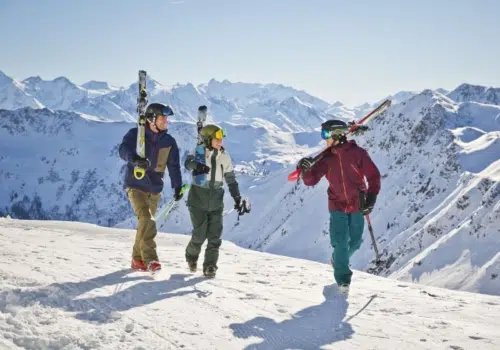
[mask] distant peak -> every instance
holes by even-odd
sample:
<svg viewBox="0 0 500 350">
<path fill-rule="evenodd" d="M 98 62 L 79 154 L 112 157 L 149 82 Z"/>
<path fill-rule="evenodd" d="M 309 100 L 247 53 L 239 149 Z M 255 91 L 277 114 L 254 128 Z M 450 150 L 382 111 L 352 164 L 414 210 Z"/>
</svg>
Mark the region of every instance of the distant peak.
<svg viewBox="0 0 500 350">
<path fill-rule="evenodd" d="M 91 80 L 81 85 L 84 87 L 84 88 L 92 90 L 110 90 L 109 84 L 107 82 L 101 81 Z"/>
<path fill-rule="evenodd" d="M 69 79 L 63 76 L 60 76 L 58 77 L 54 79 L 53 78 L 53 82 L 69 84 L 73 84 Z"/>
<path fill-rule="evenodd" d="M 3 84 L 10 83 L 14 80 L 11 77 L 7 76 L 4 72 L 0 70 L 0 84 Z"/>
</svg>

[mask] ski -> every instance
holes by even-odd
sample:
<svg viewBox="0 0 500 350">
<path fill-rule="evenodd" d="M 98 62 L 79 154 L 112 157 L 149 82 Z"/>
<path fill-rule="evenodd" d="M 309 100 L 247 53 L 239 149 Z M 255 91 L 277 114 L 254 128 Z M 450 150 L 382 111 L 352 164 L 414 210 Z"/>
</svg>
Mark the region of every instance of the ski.
<svg viewBox="0 0 500 350">
<path fill-rule="evenodd" d="M 206 105 L 202 105 L 198 107 L 197 115 L 198 119 L 196 124 L 197 126 L 197 144 L 195 150 L 195 161 L 200 162 L 198 163 L 206 164 L 205 157 L 205 146 L 202 140 L 200 132 L 203 127 L 206 120 L 208 110 Z M 193 174 L 193 180 L 194 184 L 200 185 L 204 183 L 206 179 L 207 174 Z"/>
<path fill-rule="evenodd" d="M 164 207 L 162 211 L 156 216 L 155 220 L 157 220 L 162 216 L 166 219 L 170 212 L 172 210 L 176 203 L 175 198 L 172 198 Z M 189 185 L 188 184 L 184 184 L 181 188 L 181 189 L 180 193 L 183 194 L 189 187 Z"/>
<path fill-rule="evenodd" d="M 138 89 L 139 95 L 137 99 L 137 105 L 138 119 L 137 128 L 138 132 L 137 137 L 136 152 L 139 157 L 145 158 L 145 125 L 146 121 L 145 116 L 145 112 L 148 100 L 147 99 L 146 79 L 147 75 L 146 71 L 142 70 L 139 70 L 138 79 Z M 136 179 L 141 180 L 145 175 L 145 170 L 136 166 L 134 169 L 134 175 Z"/>
<path fill-rule="evenodd" d="M 387 99 L 376 108 L 369 113 L 358 121 L 350 124 L 349 130 L 346 135 L 355 131 L 366 123 L 374 118 L 383 114 L 391 105 L 392 101 Z M 297 181 L 300 177 L 302 169 L 298 168 L 288 175 L 288 181 Z M 324 155 L 331 147 L 326 147 L 317 155 L 313 158 L 314 160 L 313 164 L 320 160 Z"/>
</svg>

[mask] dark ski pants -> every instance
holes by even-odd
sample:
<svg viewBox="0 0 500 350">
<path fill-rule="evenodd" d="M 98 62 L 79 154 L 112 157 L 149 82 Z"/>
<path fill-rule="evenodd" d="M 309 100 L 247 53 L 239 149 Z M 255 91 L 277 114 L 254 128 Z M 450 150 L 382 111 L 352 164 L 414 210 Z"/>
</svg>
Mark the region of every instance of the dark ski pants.
<svg viewBox="0 0 500 350">
<path fill-rule="evenodd" d="M 203 266 L 204 269 L 209 266 L 213 266 L 217 268 L 217 264 L 219 255 L 219 250 L 222 241 L 221 239 L 223 228 L 222 216 L 223 208 L 212 211 L 208 211 L 201 209 L 189 207 L 189 210 L 193 227 L 191 240 L 186 248 L 185 255 L 187 261 L 197 261 L 203 244 L 207 239 L 207 245 L 205 250 L 205 254 Z"/>
<path fill-rule="evenodd" d="M 352 274 L 353 274 L 349 267 L 349 261 L 354 252 L 360 248 L 362 241 L 362 236 L 364 228 L 364 216 L 360 213 L 352 213 L 348 214 L 337 211 L 330 211 L 330 236 L 331 244 L 334 250 L 332 257 L 334 262 L 334 277 L 338 285 L 345 284 L 350 285 Z"/>
<path fill-rule="evenodd" d="M 161 193 L 151 193 L 127 187 L 126 192 L 135 213 L 138 219 L 138 223 L 132 255 L 133 259 L 143 260 L 147 267 L 150 261 L 158 261 L 155 238 L 157 233 L 156 223 L 154 217 L 161 197 Z"/>
</svg>

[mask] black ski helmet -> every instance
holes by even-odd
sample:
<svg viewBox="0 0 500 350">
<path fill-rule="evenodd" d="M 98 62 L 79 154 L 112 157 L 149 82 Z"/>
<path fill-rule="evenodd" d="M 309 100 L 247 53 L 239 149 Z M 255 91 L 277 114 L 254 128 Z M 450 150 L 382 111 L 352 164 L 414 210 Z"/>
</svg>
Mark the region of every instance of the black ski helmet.
<svg viewBox="0 0 500 350">
<path fill-rule="evenodd" d="M 146 109 L 145 113 L 145 117 L 148 121 L 153 122 L 154 122 L 157 116 L 162 115 L 170 116 L 174 114 L 174 113 L 172 109 L 169 105 L 165 105 L 160 103 L 151 103 Z"/>
<path fill-rule="evenodd" d="M 321 135 L 323 139 L 333 138 L 334 140 L 338 140 L 345 143 L 346 138 L 346 134 L 349 129 L 348 125 L 344 121 L 332 119 L 333 120 L 328 120 L 321 124 Z"/>
</svg>

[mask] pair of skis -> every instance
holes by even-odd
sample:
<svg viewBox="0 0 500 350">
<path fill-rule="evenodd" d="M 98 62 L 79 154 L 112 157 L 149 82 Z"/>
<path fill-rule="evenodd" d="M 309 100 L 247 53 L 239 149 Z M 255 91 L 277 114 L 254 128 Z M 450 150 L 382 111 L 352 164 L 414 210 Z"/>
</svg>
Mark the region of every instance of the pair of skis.
<svg viewBox="0 0 500 350">
<path fill-rule="evenodd" d="M 392 101 L 388 99 L 381 104 L 376 108 L 369 113 L 358 121 L 352 124 L 346 134 L 347 135 L 355 131 L 363 125 L 374 118 L 383 114 L 391 105 Z M 302 169 L 298 168 L 288 175 L 288 181 L 298 181 L 301 175 Z M 326 147 L 317 155 L 312 159 L 314 159 L 313 164 L 317 163 L 330 149 L 332 147 Z"/>
</svg>

